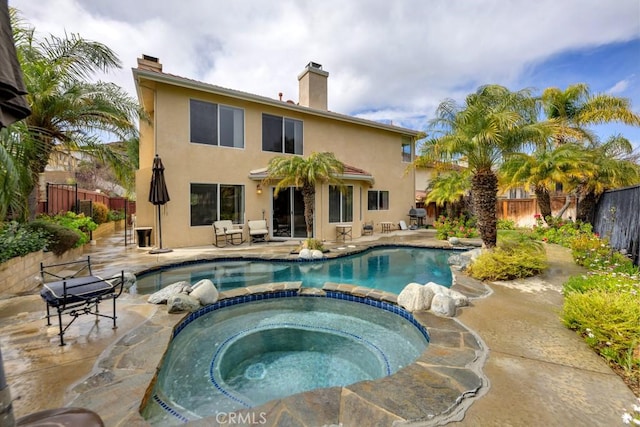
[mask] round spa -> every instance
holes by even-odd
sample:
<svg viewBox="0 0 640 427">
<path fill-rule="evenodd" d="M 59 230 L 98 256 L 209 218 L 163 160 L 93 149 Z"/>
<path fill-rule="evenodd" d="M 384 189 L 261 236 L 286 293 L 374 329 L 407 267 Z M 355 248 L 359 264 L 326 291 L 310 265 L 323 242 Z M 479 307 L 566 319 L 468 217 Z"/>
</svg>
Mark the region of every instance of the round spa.
<svg viewBox="0 0 640 427">
<path fill-rule="evenodd" d="M 327 292 L 327 296 L 299 296 L 293 291 L 282 291 L 276 293 L 233 298 L 216 303 L 188 316 L 177 326 L 158 373 L 153 389 L 142 414 L 152 425 L 179 425 L 187 421 L 260 405 L 268 401 L 319 388 L 341 386 L 384 377 L 415 361 L 426 349 L 429 337 L 424 327 L 407 312 L 396 305 L 337 292 Z"/>
</svg>

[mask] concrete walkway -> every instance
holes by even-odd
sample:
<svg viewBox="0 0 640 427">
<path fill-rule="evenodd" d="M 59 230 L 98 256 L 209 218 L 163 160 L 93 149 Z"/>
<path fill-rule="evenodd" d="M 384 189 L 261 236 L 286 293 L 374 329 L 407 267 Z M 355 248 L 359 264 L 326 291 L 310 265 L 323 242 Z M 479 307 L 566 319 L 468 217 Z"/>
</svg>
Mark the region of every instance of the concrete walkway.
<svg viewBox="0 0 640 427">
<path fill-rule="evenodd" d="M 618 376 L 573 332 L 563 327 L 558 314 L 562 304 L 561 285 L 569 276 L 580 272 L 565 249 L 549 245 L 550 270 L 541 277 L 515 282 L 490 284 L 490 295 L 474 299 L 471 307 L 461 310 L 456 320 L 480 339 L 486 349 L 483 371 L 487 378 L 477 397 L 464 400 L 449 416 L 421 425 L 509 426 L 599 426 L 620 425 L 622 411 L 634 402 L 634 396 Z M 164 351 L 170 330 L 182 316 L 168 315 L 164 308 L 146 304 L 146 297 L 126 294 L 118 300 L 119 329 L 113 331 L 104 321 L 94 325 L 93 320 L 80 318 L 65 336 L 68 346 L 57 347 L 57 327 L 45 327 L 44 306 L 38 294 L 0 299 L 0 339 L 7 378 L 14 401 L 14 414 L 18 417 L 43 409 L 74 405 L 96 410 L 109 426 L 143 425 L 135 415 L 145 388 L 155 372 L 158 358 Z M 179 249 L 167 254 L 152 255 L 133 246 L 124 247 L 121 235 L 116 235 L 89 249 L 98 271 L 105 276 L 121 269 L 137 272 L 166 263 L 233 255 L 287 256 L 294 244 L 290 242 L 234 247 L 223 250 L 211 247 Z M 358 248 L 375 243 L 406 243 L 442 246 L 430 233 L 395 232 L 333 245 L 335 252 L 346 250 L 349 244 Z M 344 426 L 389 425 L 382 419 L 367 418 L 358 421 L 344 415 Z M 91 400 L 92 390 L 115 382 L 120 384 L 119 392 Z M 163 339 L 156 340 L 150 354 L 137 352 L 135 344 L 152 334 Z M 120 372 L 131 373 L 117 378 L 104 366 L 119 366 Z M 277 423 L 272 421 L 267 425 L 303 425 L 290 420 Z M 310 418 L 304 425 L 314 425 Z"/>
</svg>

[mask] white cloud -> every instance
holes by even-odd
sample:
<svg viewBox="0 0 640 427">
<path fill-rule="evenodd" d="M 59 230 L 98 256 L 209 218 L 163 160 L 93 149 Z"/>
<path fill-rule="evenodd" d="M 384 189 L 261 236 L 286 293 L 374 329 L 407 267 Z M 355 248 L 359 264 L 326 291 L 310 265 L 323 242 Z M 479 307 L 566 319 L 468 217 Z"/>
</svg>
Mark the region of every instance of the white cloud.
<svg viewBox="0 0 640 427">
<path fill-rule="evenodd" d="M 494 82 L 506 85 L 518 85 L 522 71 L 529 66 L 569 50 L 599 46 L 640 37 L 640 3 L 636 0 L 619 0 L 608 2 L 597 0 L 479 1 L 457 0 L 408 0 L 391 2 L 387 0 L 287 0 L 266 2 L 257 0 L 171 0 L 137 1 L 49 0 L 44 2 L 13 0 L 9 3 L 23 12 L 23 16 L 41 32 L 60 35 L 64 30 L 103 42 L 117 52 L 124 64 L 124 69 L 108 78 L 134 94 L 130 68 L 136 66 L 136 58 L 145 53 L 159 58 L 166 72 L 274 98 L 282 91 L 285 99 L 297 100 L 297 76 L 309 61 L 320 62 L 329 73 L 329 108 L 334 111 L 410 125 L 424 122 L 443 98 L 461 99 L 479 85 Z M 610 90 L 623 89 L 617 85 Z"/>
<path fill-rule="evenodd" d="M 621 94 L 628 88 L 630 84 L 630 80 L 629 79 L 626 79 L 619 81 L 613 86 L 606 91 L 608 93 L 612 95 L 617 95 Z"/>
</svg>

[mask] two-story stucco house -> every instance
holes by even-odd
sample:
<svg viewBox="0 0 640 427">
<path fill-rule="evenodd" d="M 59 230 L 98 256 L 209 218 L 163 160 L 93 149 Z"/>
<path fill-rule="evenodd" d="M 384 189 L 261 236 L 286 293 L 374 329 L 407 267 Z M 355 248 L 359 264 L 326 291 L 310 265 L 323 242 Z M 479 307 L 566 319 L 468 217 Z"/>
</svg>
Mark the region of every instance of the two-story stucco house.
<svg viewBox="0 0 640 427">
<path fill-rule="evenodd" d="M 332 152 L 345 166 L 343 179 L 347 189 L 342 191 L 326 184 L 319 184 L 316 189 L 313 234 L 317 239 L 336 241 L 336 224 L 351 224 L 353 237 L 360 236 L 364 221 L 373 221 L 377 233 L 381 231 L 380 223 L 406 221 L 408 212 L 415 202 L 415 176 L 410 164 L 413 158 L 417 131 L 328 111 L 327 87 L 328 74 L 319 64 L 309 63 L 298 77 L 300 91 L 298 104 L 247 93 L 164 73 L 158 59 L 143 55 L 133 73 L 139 99 L 150 120 L 140 122 L 140 168 L 136 177 L 137 207 L 137 225 L 157 228 L 156 209 L 148 200 L 153 158 L 158 153 L 165 167 L 165 177 L 171 201 L 161 208 L 163 246 L 170 247 L 208 245 L 213 242 L 213 220 L 229 219 L 238 224 L 246 224 L 248 220 L 267 219 L 271 240 L 306 238 L 301 191 L 293 187 L 274 196 L 272 187 L 264 188 L 261 184 L 269 160 L 275 156 L 307 156 L 314 152 Z"/>
</svg>

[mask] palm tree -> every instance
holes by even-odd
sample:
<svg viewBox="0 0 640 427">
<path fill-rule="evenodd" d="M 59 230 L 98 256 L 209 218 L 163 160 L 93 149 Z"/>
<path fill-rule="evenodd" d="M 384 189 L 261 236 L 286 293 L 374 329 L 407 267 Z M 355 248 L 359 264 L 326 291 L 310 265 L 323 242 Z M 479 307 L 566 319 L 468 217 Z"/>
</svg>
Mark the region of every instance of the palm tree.
<svg viewBox="0 0 640 427">
<path fill-rule="evenodd" d="M 447 216 L 453 217 L 462 210 L 461 206 L 465 196 L 469 194 L 471 187 L 470 175 L 467 169 L 459 171 L 449 171 L 439 174 L 429 182 L 428 193 L 425 199 L 425 203 L 429 203 L 433 202 L 438 206 L 446 206 L 447 212 Z"/>
<path fill-rule="evenodd" d="M 557 183 L 562 183 L 564 191 L 569 191 L 576 186 L 571 184 L 577 180 L 587 180 L 593 176 L 593 170 L 592 163 L 589 158 L 589 152 L 583 146 L 573 143 L 567 143 L 554 147 L 549 143 L 542 143 L 531 153 L 515 153 L 510 155 L 500 167 L 499 175 L 502 188 L 506 189 L 521 186 L 527 190 L 535 193 L 537 202 L 542 218 L 546 219 L 552 216 L 550 194 L 555 188 Z"/>
<path fill-rule="evenodd" d="M 311 239 L 313 232 L 313 225 L 316 184 L 326 183 L 342 187 L 343 183 L 340 177 L 344 171 L 344 164 L 337 159 L 333 153 L 326 152 L 318 153 L 314 152 L 305 159 L 299 156 L 278 156 L 270 159 L 267 169 L 267 175 L 263 182 L 266 187 L 270 181 L 275 181 L 274 197 L 283 189 L 291 187 L 301 188 L 304 206 L 304 215 L 307 233 L 307 237 Z"/>
<path fill-rule="evenodd" d="M 440 136 L 429 139 L 424 145 L 422 155 L 432 161 L 438 160 L 447 161 L 459 159 L 466 163 L 472 175 L 471 184 L 473 201 L 479 232 L 485 247 L 491 248 L 495 246 L 497 238 L 496 211 L 498 184 L 496 169 L 506 156 L 520 149 L 524 144 L 545 141 L 554 130 L 550 122 L 537 123 L 538 105 L 528 90 L 513 92 L 504 87 L 496 85 L 481 86 L 475 93 L 467 96 L 464 105 L 458 105 L 452 100 L 443 101 L 436 110 L 436 117 L 431 123 L 431 128 L 439 132 Z"/>
<path fill-rule="evenodd" d="M 541 99 L 547 120 L 557 123 L 557 133 L 552 137 L 553 144 L 542 143 L 531 155 L 524 154 L 513 159 L 503 167 L 503 177 L 509 186 L 522 184 L 535 192 L 542 217 L 546 220 L 551 214 L 551 201 L 550 192 L 557 183 L 562 183 L 565 190 L 569 189 L 569 183 L 588 179 L 593 173 L 593 165 L 585 160 L 589 157 L 576 144 L 588 145 L 597 144 L 599 139 L 587 126 L 618 121 L 630 125 L 640 125 L 640 116 L 632 112 L 629 100 L 604 94 L 591 95 L 587 84 L 575 84 L 567 87 L 564 91 L 553 87 L 544 90 Z M 558 147 L 567 144 L 572 144 L 569 148 L 556 151 Z"/>
<path fill-rule="evenodd" d="M 26 159 L 31 175 L 29 193 L 37 181 L 38 174 L 44 171 L 52 151 L 62 147 L 66 150 L 82 150 L 101 160 L 106 161 L 117 170 L 121 171 L 129 165 L 125 155 L 111 151 L 108 146 L 102 143 L 102 137 L 109 134 L 119 140 L 126 140 L 137 137 L 135 122 L 140 110 L 137 101 L 115 84 L 103 82 L 93 83 L 86 81 L 98 72 L 107 72 L 121 65 L 115 53 L 103 44 L 87 40 L 75 34 L 62 37 L 50 36 L 41 41 L 35 40 L 34 29 L 19 20 L 16 11 L 12 9 L 11 16 L 17 53 L 23 71 L 25 84 L 28 92 L 27 100 L 32 110 L 32 115 L 25 120 L 26 128 L 11 128 L 10 132 L 19 132 L 21 141 L 33 148 L 27 154 Z"/>
<path fill-rule="evenodd" d="M 19 217 L 27 208 L 27 201 L 26 196 L 32 187 L 30 171 L 26 167 L 28 161 L 27 156 L 32 149 L 29 144 L 20 140 L 18 132 L 11 132 L 7 129 L 0 130 L 0 221 L 9 215 L 12 217 Z M 12 124 L 12 129 L 21 128 L 27 129 L 23 121 Z"/>
<path fill-rule="evenodd" d="M 590 221 L 592 213 L 600 197 L 605 190 L 633 185 L 640 183 L 640 166 L 637 162 L 637 156 L 634 152 L 632 144 L 624 137 L 617 135 L 611 137 L 604 143 L 600 144 L 596 143 L 589 148 L 591 153 L 588 160 L 592 163 L 594 173 L 590 179 L 580 179 L 576 184 L 578 193 L 580 197 L 578 204 L 576 218 L 582 221 Z"/>
<path fill-rule="evenodd" d="M 588 85 L 581 83 L 568 86 L 563 92 L 560 88 L 551 87 L 544 90 L 541 98 L 546 118 L 556 120 L 560 125 L 558 133 L 554 137 L 556 144 L 571 142 L 583 143 L 588 142 L 595 142 L 597 138 L 588 128 L 587 126 L 615 122 L 619 122 L 629 125 L 640 126 L 640 116 L 631 110 L 631 102 L 627 99 L 604 94 L 591 94 Z"/>
</svg>

